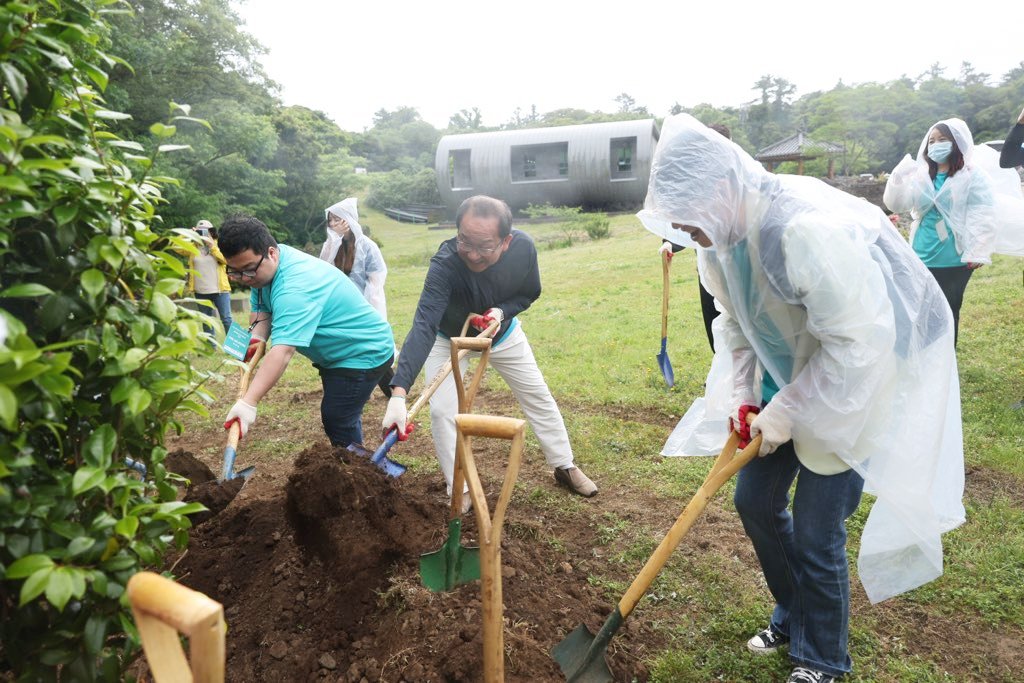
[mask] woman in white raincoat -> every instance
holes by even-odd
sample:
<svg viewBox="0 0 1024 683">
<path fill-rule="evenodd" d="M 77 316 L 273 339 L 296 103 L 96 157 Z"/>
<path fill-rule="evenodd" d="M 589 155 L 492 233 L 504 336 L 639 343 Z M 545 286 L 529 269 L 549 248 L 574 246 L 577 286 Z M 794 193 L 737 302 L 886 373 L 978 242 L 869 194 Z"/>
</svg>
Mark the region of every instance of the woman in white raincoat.
<svg viewBox="0 0 1024 683">
<path fill-rule="evenodd" d="M 795 667 L 791 681 L 827 681 L 852 669 L 847 647 L 849 596 L 845 520 L 857 507 L 862 489 L 878 496 L 863 531 L 858 569 L 869 598 L 875 603 L 929 581 L 942 574 L 941 534 L 963 523 L 963 461 L 959 398 L 950 310 L 934 280 L 878 208 L 810 178 L 770 174 L 736 145 L 685 114 L 666 119 L 656 151 L 645 208 L 638 215 L 649 230 L 676 243 L 697 246 L 699 275 L 720 306 L 725 340 L 719 352 L 732 355 L 733 405 L 763 406 L 749 431 L 763 435 L 761 455 L 739 472 L 735 502 L 777 604 L 768 627 L 748 641 L 748 649 L 761 654 L 788 643 Z M 788 491 L 796 478 L 792 515 L 787 511 Z"/>
<path fill-rule="evenodd" d="M 322 247 L 319 258 L 333 264 L 352 280 L 367 301 L 387 320 L 386 300 L 384 287 L 387 274 L 387 268 L 379 247 L 376 243 L 364 234 L 358 219 L 357 198 L 349 197 L 325 209 L 326 231 L 327 238 Z M 386 396 L 391 396 L 390 382 L 394 372 L 389 369 L 381 379 L 378 385 Z"/>
<path fill-rule="evenodd" d="M 953 313 L 955 339 L 958 335 L 959 315 L 966 287 L 974 270 L 991 261 L 996 231 L 993 192 L 988 174 L 975 167 L 973 138 L 966 122 L 952 117 L 934 124 L 921 142 L 916 161 L 907 155 L 893 171 L 886 184 L 883 200 L 887 207 L 894 212 L 910 211 L 913 220 L 910 237 L 912 247 L 940 285 Z"/>
</svg>

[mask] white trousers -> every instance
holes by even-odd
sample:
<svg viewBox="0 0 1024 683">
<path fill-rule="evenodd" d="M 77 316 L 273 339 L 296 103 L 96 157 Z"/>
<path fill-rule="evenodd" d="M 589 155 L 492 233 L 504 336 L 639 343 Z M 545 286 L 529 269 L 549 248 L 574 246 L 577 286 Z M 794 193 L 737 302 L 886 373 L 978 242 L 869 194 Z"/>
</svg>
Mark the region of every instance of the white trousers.
<svg viewBox="0 0 1024 683">
<path fill-rule="evenodd" d="M 573 456 L 564 422 L 557 405 L 541 373 L 521 324 L 517 321 L 515 329 L 499 344 L 492 348 L 489 358 L 489 367 L 497 371 L 511 389 L 539 442 L 548 465 L 556 468 L 573 466 Z M 437 457 L 446 481 L 449 494 L 452 488 L 456 447 L 456 430 L 454 418 L 458 411 L 458 400 L 453 376 L 449 374 L 430 399 L 431 427 Z M 438 336 L 424 364 L 428 384 L 451 357 L 451 344 L 447 338 Z M 460 367 L 464 374 L 470 357 L 479 357 L 479 353 L 472 352 L 463 357 Z"/>
</svg>

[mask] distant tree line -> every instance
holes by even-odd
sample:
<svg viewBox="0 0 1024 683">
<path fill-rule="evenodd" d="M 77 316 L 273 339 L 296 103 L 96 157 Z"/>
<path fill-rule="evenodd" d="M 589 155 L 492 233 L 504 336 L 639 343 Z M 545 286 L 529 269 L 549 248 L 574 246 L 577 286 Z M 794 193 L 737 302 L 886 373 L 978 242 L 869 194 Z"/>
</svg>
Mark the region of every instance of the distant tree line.
<svg viewBox="0 0 1024 683">
<path fill-rule="evenodd" d="M 321 240 L 324 207 L 352 193 L 364 193 L 369 204 L 381 208 L 403 202 L 432 203 L 439 199 L 432 180 L 435 148 L 443 134 L 567 125 L 658 116 L 624 92 L 613 99 L 618 109 L 608 112 L 566 108 L 540 113 L 535 105 L 517 108 L 507 122 L 487 127 L 478 107 L 454 112 L 443 131 L 424 121 L 413 106 L 375 112 L 371 127 L 361 132 L 343 131 L 322 112 L 281 103 L 278 85 L 269 79 L 258 62 L 265 49 L 244 30 L 230 0 L 132 0 L 134 12 L 112 17 L 109 51 L 132 65 L 112 68 L 107 96 L 111 108 L 132 115 L 117 124 L 119 136 L 142 141 L 153 123 L 167 119 L 167 101 L 191 105 L 191 115 L 210 124 L 179 122 L 176 138 L 193 149 L 157 162 L 159 173 L 179 180 L 166 189 L 160 211 L 165 227 L 192 226 L 200 217 L 216 221 L 236 211 L 259 215 L 281 239 L 300 246 Z M 751 153 L 802 129 L 813 139 L 843 144 L 847 152 L 835 160 L 838 173 L 849 174 L 890 170 L 906 152 L 914 152 L 930 123 L 955 115 L 967 120 L 978 141 L 1001 139 L 1024 101 L 1024 62 L 995 80 L 963 63 L 959 74 L 949 78 L 938 65 L 915 77 L 904 76 L 887 83 L 844 84 L 796 97 L 797 85 L 779 76 L 765 75 L 752 85 L 753 99 L 740 107 L 674 106 L 664 114 L 688 112 L 706 123 L 724 123 L 731 128 L 734 140 Z M 822 158 L 805 166 L 808 174 L 824 174 L 826 161 Z"/>
</svg>

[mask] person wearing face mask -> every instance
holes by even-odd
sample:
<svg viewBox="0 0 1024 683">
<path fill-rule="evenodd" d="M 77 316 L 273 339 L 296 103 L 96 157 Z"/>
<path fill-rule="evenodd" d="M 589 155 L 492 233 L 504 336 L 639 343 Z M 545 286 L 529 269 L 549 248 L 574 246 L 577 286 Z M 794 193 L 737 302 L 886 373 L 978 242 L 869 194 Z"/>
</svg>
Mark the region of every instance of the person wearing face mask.
<svg viewBox="0 0 1024 683">
<path fill-rule="evenodd" d="M 352 281 L 370 304 L 387 320 L 386 296 L 384 287 L 387 274 L 387 268 L 379 246 L 365 234 L 358 220 L 357 198 L 349 197 L 325 209 L 326 239 L 319 254 L 320 259 L 333 264 Z M 390 382 L 394 374 L 392 368 L 388 368 L 378 385 L 386 397 L 391 398 Z"/>
<path fill-rule="evenodd" d="M 958 339 L 960 311 L 966 287 L 975 269 L 990 263 L 995 243 L 995 201 L 988 174 L 971 163 L 975 152 L 971 132 L 963 120 L 952 118 L 933 124 L 921 144 L 915 161 L 908 154 L 889 175 L 882 200 L 892 212 L 909 211 L 913 220 L 910 232 L 910 244 L 938 282 L 949 304 L 954 319 L 954 340 Z"/>
<path fill-rule="evenodd" d="M 952 315 L 936 282 L 879 208 L 807 176 L 773 175 L 732 142 L 685 114 L 666 118 L 654 156 L 645 208 L 637 215 L 648 230 L 676 244 L 696 247 L 700 278 L 719 306 L 723 340 L 716 353 L 729 355 L 734 406 L 732 424 L 742 434 L 746 413 L 757 414 L 743 438 L 762 437 L 759 456 L 740 470 L 733 499 L 776 603 L 766 628 L 748 640 L 747 649 L 758 656 L 787 647 L 793 667 L 789 683 L 829 683 L 853 670 L 847 642 L 850 597 L 845 520 L 857 509 L 864 489 L 876 496 L 861 537 L 858 574 L 869 599 L 876 603 L 940 577 L 943 560 L 941 535 L 964 522 L 962 434 Z"/>
<path fill-rule="evenodd" d="M 472 334 L 484 330 L 494 322 L 500 323 L 494 337 L 488 363 L 506 381 L 534 432 L 557 482 L 582 497 L 596 496 L 598 488 L 575 464 L 563 418 L 538 366 L 519 317 L 542 293 L 536 247 L 528 234 L 512 228 L 512 213 L 504 201 L 478 194 L 463 201 L 456 213 L 457 236 L 442 243 L 432 258 L 410 330 L 404 341 L 392 385 L 393 394 L 381 425 L 386 433 L 394 426 L 401 436 L 407 432 L 406 394 L 424 366 L 429 383 L 450 358 L 450 338 L 459 335 L 466 319 L 471 313 L 483 314 L 472 321 Z M 447 377 L 430 399 L 431 427 L 437 458 L 451 494 L 456 445 L 457 396 L 453 376 Z M 472 501 L 463 489 L 462 512 L 468 512 Z"/>
</svg>

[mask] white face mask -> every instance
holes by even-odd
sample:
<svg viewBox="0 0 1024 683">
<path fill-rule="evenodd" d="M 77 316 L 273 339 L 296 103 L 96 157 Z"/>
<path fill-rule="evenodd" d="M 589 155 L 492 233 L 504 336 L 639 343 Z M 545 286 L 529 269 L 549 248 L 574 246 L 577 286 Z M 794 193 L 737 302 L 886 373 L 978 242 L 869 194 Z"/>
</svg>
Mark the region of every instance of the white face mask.
<svg viewBox="0 0 1024 683">
<path fill-rule="evenodd" d="M 951 141 L 939 141 L 928 145 L 927 156 L 935 162 L 940 164 L 947 161 L 951 154 L 953 145 Z"/>
</svg>

